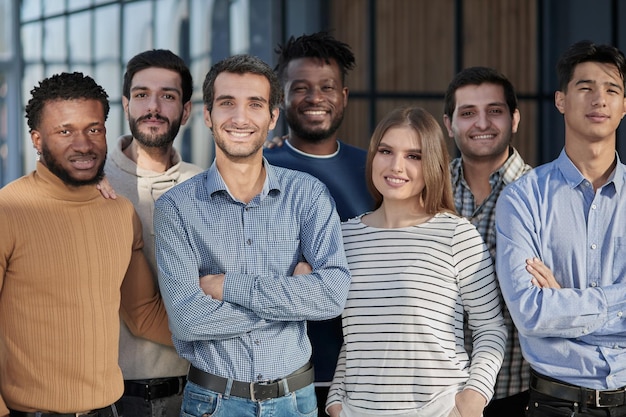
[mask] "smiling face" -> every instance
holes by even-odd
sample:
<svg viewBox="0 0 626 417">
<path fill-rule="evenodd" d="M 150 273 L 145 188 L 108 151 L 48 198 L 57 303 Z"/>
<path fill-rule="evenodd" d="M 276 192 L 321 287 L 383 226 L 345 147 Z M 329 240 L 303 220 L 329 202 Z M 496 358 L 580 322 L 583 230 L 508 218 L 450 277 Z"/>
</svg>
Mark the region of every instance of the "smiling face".
<svg viewBox="0 0 626 417">
<path fill-rule="evenodd" d="M 512 116 L 506 101 L 503 87 L 499 85 L 490 83 L 484 83 L 479 85 L 466 85 L 457 89 L 455 93 L 455 100 L 456 106 L 451 119 L 446 115 L 444 121 L 449 137 L 454 139 L 456 144 L 465 160 L 488 161 L 493 161 L 499 164 L 504 162 L 508 156 L 508 148 L 513 135 L 517 130 L 520 118 L 519 112 L 516 108 Z"/>
<path fill-rule="evenodd" d="M 334 140 L 336 133 L 342 122 L 345 108 L 347 104 L 348 89 L 343 86 L 341 72 L 336 62 L 332 58 L 327 65 L 323 59 L 313 58 L 299 58 L 290 61 L 285 72 L 284 97 L 284 104 L 285 116 L 292 134 L 305 141 L 312 142 L 317 142 L 330 139 Z"/>
<path fill-rule="evenodd" d="M 376 153 L 372 161 L 372 181 L 375 187 L 381 194 L 384 201 L 395 200 L 405 201 L 412 200 L 419 202 L 425 186 L 422 167 L 422 158 L 421 141 L 416 132 L 412 127 L 405 125 L 391 128 L 385 132 L 380 142 Z"/>
<path fill-rule="evenodd" d="M 626 111 L 626 100 L 624 96 L 624 83 L 616 67 L 611 64 L 592 62 L 586 62 L 576 65 L 572 78 L 568 84 L 566 92 L 557 91 L 555 95 L 555 104 L 557 108 L 564 116 L 566 132 L 566 143 L 573 141 L 597 142 L 607 140 L 615 141 L 615 132 L 621 121 Z"/>
<path fill-rule="evenodd" d="M 67 185 L 78 186 L 98 183 L 102 178 L 107 149 L 106 140 L 105 117 L 102 104 L 99 100 L 83 99 L 64 100 L 60 99 L 46 102 L 42 112 L 39 126 L 31 131 L 31 138 L 34 146 L 41 155 L 41 162 Z"/>
<path fill-rule="evenodd" d="M 223 72 L 216 76 L 214 87 L 214 98 L 211 113 L 204 107 L 204 114 L 205 124 L 212 130 L 216 146 L 216 157 L 225 157 L 232 160 L 239 160 L 254 157 L 262 158 L 262 147 L 269 131 L 275 127 L 278 118 L 279 108 L 270 109 L 269 99 L 270 93 L 270 84 L 266 77 L 251 73 L 238 74 L 227 72 Z"/>
<path fill-rule="evenodd" d="M 181 125 L 185 124 L 190 114 L 191 102 L 182 103 L 182 84 L 180 75 L 174 71 L 162 68 L 147 68 L 136 73 L 133 77 L 130 89 L 130 98 L 122 97 L 124 110 L 133 136 L 140 144 L 146 147 L 157 147 L 161 148 L 170 146 L 178 133 Z"/>
</svg>

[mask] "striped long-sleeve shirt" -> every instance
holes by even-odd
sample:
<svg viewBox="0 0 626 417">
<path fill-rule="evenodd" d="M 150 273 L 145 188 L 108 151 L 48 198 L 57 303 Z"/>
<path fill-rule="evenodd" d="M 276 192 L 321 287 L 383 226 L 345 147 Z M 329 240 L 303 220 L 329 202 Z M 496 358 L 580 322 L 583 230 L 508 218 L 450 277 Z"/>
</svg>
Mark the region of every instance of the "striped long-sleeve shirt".
<svg viewBox="0 0 626 417">
<path fill-rule="evenodd" d="M 406 228 L 380 229 L 364 225 L 359 217 L 343 224 L 344 245 L 352 277 L 347 303 L 342 316 L 344 341 L 327 404 L 342 402 L 364 412 L 402 412 L 421 408 L 434 399 L 437 394 L 456 386 L 460 390 L 468 386 L 490 399 L 503 356 L 506 335 L 492 263 L 489 253 L 475 227 L 456 215 L 440 213 L 425 223 Z M 469 325 L 473 332 L 473 355 L 470 360 L 464 346 L 463 320 L 464 310 L 468 313 Z"/>
</svg>

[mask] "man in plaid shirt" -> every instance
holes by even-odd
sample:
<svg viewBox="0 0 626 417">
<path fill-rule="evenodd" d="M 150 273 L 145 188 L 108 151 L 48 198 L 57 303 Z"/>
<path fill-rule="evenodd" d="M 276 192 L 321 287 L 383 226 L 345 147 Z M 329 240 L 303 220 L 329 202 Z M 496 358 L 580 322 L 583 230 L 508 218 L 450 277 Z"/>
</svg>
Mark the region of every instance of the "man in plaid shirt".
<svg viewBox="0 0 626 417">
<path fill-rule="evenodd" d="M 454 139 L 462 156 L 453 160 L 450 165 L 456 210 L 475 226 L 485 241 L 495 262 L 496 239 L 495 226 L 495 214 L 496 200 L 505 186 L 514 181 L 531 169 L 511 145 L 512 135 L 517 132 L 520 116 L 515 91 L 510 81 L 495 69 L 484 67 L 471 67 L 459 72 L 449 84 L 445 97 L 443 120 L 450 138 Z M 496 382 L 494 398 L 484 410 L 484 417 L 496 417 L 504 415 L 511 417 L 524 416 L 527 403 L 530 372 L 529 364 L 523 359 L 516 329 L 502 299 L 505 321 L 508 331 L 507 345 L 504 360 Z M 466 340 L 471 340 L 471 334 L 466 328 Z"/>
</svg>

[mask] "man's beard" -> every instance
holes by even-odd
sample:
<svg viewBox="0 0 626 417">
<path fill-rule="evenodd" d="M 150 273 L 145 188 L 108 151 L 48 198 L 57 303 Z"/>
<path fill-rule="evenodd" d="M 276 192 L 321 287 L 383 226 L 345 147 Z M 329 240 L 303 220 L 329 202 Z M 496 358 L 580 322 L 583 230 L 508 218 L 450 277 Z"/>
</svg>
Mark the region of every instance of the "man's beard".
<svg viewBox="0 0 626 417">
<path fill-rule="evenodd" d="M 98 168 L 96 175 L 92 179 L 82 180 L 78 180 L 72 177 L 69 172 L 62 167 L 50 152 L 48 147 L 42 143 L 41 156 L 47 168 L 67 185 L 76 187 L 81 186 L 98 184 L 104 177 L 104 170 L 106 158 L 102 160 L 101 164 Z"/>
<path fill-rule="evenodd" d="M 333 119 L 328 129 L 320 130 L 317 129 L 313 130 L 308 129 L 302 124 L 298 118 L 296 110 L 285 111 L 286 120 L 289 127 L 295 136 L 312 143 L 318 143 L 332 136 L 340 127 L 344 117 L 344 112 L 342 111 Z"/>
<path fill-rule="evenodd" d="M 176 119 L 171 122 L 166 118 L 157 114 L 154 115 L 148 114 L 137 119 L 129 118 L 129 126 L 133 138 L 146 147 L 157 148 L 165 148 L 170 146 L 173 142 L 179 131 L 181 124 L 181 118 Z M 138 126 L 138 122 L 153 117 L 159 120 L 167 121 L 169 124 L 168 130 L 162 134 L 145 133 L 140 130 Z"/>
</svg>

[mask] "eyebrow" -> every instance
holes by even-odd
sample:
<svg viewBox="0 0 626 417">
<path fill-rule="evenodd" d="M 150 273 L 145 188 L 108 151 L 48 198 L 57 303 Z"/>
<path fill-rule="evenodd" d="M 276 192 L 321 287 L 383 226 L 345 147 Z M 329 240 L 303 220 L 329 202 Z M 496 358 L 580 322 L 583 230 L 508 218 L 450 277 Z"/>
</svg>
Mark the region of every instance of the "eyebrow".
<svg viewBox="0 0 626 417">
<path fill-rule="evenodd" d="M 246 98 L 249 101 L 254 101 L 266 103 L 268 102 L 268 100 L 262 96 L 251 96 Z M 229 95 L 221 95 L 217 97 L 216 96 L 215 101 L 225 100 L 229 99 L 230 100 L 236 100 L 235 96 Z"/>
<path fill-rule="evenodd" d="M 580 79 L 582 80 L 578 80 L 575 84 L 577 86 L 581 84 L 596 84 L 598 83 L 594 80 L 586 79 Z M 611 86 L 620 90 L 621 92 L 624 88 L 620 85 L 612 82 L 606 82 L 608 83 L 603 83 L 603 84 Z"/>
<path fill-rule="evenodd" d="M 166 87 L 160 87 L 155 90 L 160 91 L 165 91 L 169 92 L 172 91 L 177 93 L 181 93 L 181 90 L 177 88 L 165 86 Z M 131 91 L 135 91 L 139 90 L 143 91 L 144 90 L 151 90 L 151 88 L 144 86 L 138 85 L 140 86 L 135 86 L 131 88 Z"/>
<path fill-rule="evenodd" d="M 422 153 L 422 149 L 415 148 L 413 149 L 409 149 L 404 152 L 413 153 Z M 393 148 L 393 147 L 381 141 L 378 146 L 379 147 Z"/>
</svg>

